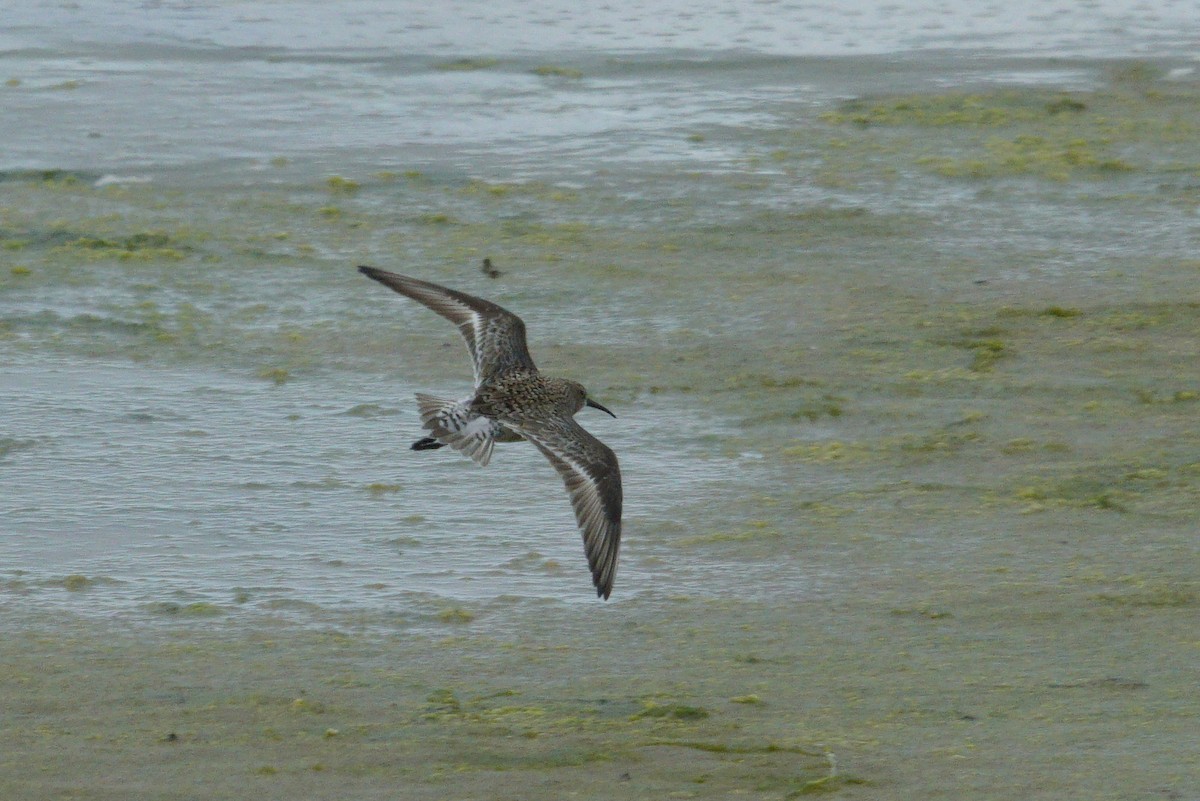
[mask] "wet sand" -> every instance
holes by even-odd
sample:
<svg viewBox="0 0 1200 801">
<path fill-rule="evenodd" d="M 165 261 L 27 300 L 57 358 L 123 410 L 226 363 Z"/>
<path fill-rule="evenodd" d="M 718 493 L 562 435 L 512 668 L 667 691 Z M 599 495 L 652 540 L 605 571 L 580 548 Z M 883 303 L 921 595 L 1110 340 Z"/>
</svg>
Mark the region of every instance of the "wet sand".
<svg viewBox="0 0 1200 801">
<path fill-rule="evenodd" d="M 1086 510 L 979 512 L 964 519 L 948 516 L 915 487 L 888 498 L 929 534 L 925 541 L 879 527 L 847 543 L 810 524 L 794 545 L 817 571 L 856 562 L 855 579 L 803 604 L 679 598 L 656 604 L 611 604 L 446 625 L 445 630 L 385 637 L 266 624 L 245 627 L 183 621 L 153 632 L 75 619 L 7 621 L 0 648 L 5 725 L 0 732 L 0 793 L 9 798 L 471 798 L 785 798 L 825 792 L 857 798 L 1185 798 L 1196 789 L 1195 585 L 1183 556 L 1194 547 L 1194 531 L 1172 525 L 1132 531 L 1118 513 L 1108 525 Z"/>
</svg>

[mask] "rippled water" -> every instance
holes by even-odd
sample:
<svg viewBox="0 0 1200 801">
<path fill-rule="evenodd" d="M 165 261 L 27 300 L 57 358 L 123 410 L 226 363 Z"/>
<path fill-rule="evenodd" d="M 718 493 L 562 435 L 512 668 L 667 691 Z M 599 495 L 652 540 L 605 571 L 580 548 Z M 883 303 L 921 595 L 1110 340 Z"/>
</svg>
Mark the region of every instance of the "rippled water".
<svg viewBox="0 0 1200 801">
<path fill-rule="evenodd" d="M 674 0 L 577 8 L 573 3 L 398 4 L 363 1 L 327 5 L 298 1 L 263 4 L 182 2 L 129 7 L 96 0 L 67 4 L 9 4 L 0 52 L 9 85 L 4 93 L 5 166 L 96 169 L 204 167 L 204 173 L 249 160 L 294 155 L 310 166 L 344 170 L 358 164 L 434 164 L 446 168 L 521 170 L 561 178 L 616 161 L 683 160 L 705 169 L 738 153 L 717 146 L 680 148 L 673 134 L 681 125 L 732 128 L 770 123 L 780 104 L 806 103 L 871 90 L 918 89 L 931 81 L 961 85 L 979 77 L 1049 81 L 1076 70 L 1059 62 L 1028 69 L 980 59 L 1190 55 L 1192 10 L 1182 3 L 941 3 L 916 0 L 809 5 L 780 3 L 720 3 L 702 8 Z M 951 69 L 930 73 L 924 61 L 940 53 L 952 56 Z M 853 63 L 830 76 L 824 65 L 841 60 Z"/>
<path fill-rule="evenodd" d="M 6 561 L 10 588 L 31 601 L 75 603 L 61 589 L 86 590 L 87 604 L 110 610 L 178 611 L 204 603 L 263 611 L 344 612 L 386 618 L 385 611 L 410 609 L 437 595 L 466 600 L 557 598 L 587 600 L 589 586 L 569 508 L 552 471 L 531 448 L 504 448 L 491 471 L 480 470 L 465 460 L 419 458 L 404 447 L 420 428 L 406 391 L 398 401 L 394 384 L 375 377 L 304 381 L 286 391 L 212 372 L 116 365 L 62 366 L 18 369 L 6 384 Z M 632 486 L 629 518 L 660 514 L 671 493 L 695 494 L 732 461 L 708 458 L 702 439 L 713 432 L 705 420 L 649 409 L 617 432 L 591 426 L 626 452 L 668 425 L 678 453 L 647 453 L 627 461 L 626 476 Z M 651 590 L 655 573 L 644 551 L 622 569 L 631 592 Z M 707 583 L 703 565 L 674 573 L 677 592 Z"/>
</svg>

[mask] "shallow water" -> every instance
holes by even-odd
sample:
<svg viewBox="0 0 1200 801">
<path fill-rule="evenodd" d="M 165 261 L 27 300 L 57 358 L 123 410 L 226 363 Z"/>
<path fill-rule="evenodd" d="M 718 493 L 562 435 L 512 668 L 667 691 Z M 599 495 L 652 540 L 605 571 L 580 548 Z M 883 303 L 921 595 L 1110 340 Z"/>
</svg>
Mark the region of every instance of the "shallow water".
<svg viewBox="0 0 1200 801">
<path fill-rule="evenodd" d="M 553 475 L 529 449 L 512 449 L 498 460 L 503 469 L 477 473 L 472 464 L 448 459 L 419 460 L 404 447 L 420 428 L 407 393 L 397 402 L 395 383 L 378 377 L 296 380 L 284 388 L 204 371 L 94 364 L 84 369 L 67 365 L 14 369 L 6 388 L 8 458 L 19 465 L 6 476 L 10 536 L 5 541 L 8 588 L 30 606 L 45 604 L 98 614 L 295 612 L 325 624 L 346 618 L 361 624 L 378 617 L 386 627 L 412 621 L 406 615 L 429 611 L 432 598 L 478 601 L 554 598 L 587 601 L 588 576 L 581 566 L 570 510 Z M 630 516 L 662 513 L 655 496 L 699 492 L 740 460 L 711 455 L 703 442 L 717 433 L 705 420 L 652 409 L 627 426 L 627 442 L 649 439 L 670 423 L 678 453 L 651 453 L 627 466 L 626 476 L 641 489 L 631 495 Z M 709 585 L 702 566 L 678 571 L 671 583 L 681 592 Z M 655 574 L 631 559 L 625 567 L 630 586 L 652 592 Z"/>
<path fill-rule="evenodd" d="M 389 4 L 167 4 L 127 13 L 97 2 L 18 10 L 0 40 L 0 371 L 0 677 L 18 725 L 0 727 L 0 795 L 39 798 L 82 787 L 117 797 L 163 744 L 161 797 L 208 780 L 211 798 L 280 797 L 492 798 L 499 782 L 520 798 L 629 797 L 788 798 L 824 790 L 865 797 L 1190 798 L 1197 794 L 1194 628 L 1200 476 L 1197 384 L 1200 92 L 1185 4 L 843 5 L 831 10 L 733 3 L 707 11 L 663 1 L 640 13 L 599 6 L 576 18 L 549 4 L 391 11 Z M 358 275 L 360 262 L 400 270 L 490 298 L 525 317 L 538 366 L 582 381 L 618 418 L 584 412 L 580 421 L 619 453 L 626 484 L 626 532 L 613 600 L 595 600 L 565 493 L 550 467 L 529 447 L 504 445 L 486 470 L 447 452 L 413 453 L 416 390 L 456 397 L 470 390 L 467 354 L 448 322 Z M 88 768 L 62 776 L 53 761 L 70 751 Z M 491 281 L 478 268 L 487 256 L 504 274 Z"/>
</svg>

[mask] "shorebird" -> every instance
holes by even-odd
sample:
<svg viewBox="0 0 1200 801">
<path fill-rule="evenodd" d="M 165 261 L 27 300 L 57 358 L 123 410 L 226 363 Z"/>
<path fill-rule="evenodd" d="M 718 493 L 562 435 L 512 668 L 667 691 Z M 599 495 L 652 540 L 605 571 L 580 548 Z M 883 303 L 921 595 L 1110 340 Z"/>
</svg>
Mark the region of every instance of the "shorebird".
<svg viewBox="0 0 1200 801">
<path fill-rule="evenodd" d="M 608 408 L 591 399 L 579 382 L 541 375 L 528 352 L 523 320 L 492 302 L 425 281 L 363 265 L 359 271 L 397 292 L 419 302 L 454 323 L 465 340 L 474 365 L 474 394 L 461 400 L 445 400 L 422 393 L 416 393 L 422 425 L 432 435 L 413 442 L 412 450 L 429 450 L 449 445 L 484 467 L 489 463 L 495 443 L 528 440 L 549 460 L 565 484 L 579 526 L 597 595 L 607 600 L 613 587 L 621 532 L 622 488 L 618 461 L 613 451 L 581 427 L 573 418 L 586 405 L 616 417 Z"/>
</svg>

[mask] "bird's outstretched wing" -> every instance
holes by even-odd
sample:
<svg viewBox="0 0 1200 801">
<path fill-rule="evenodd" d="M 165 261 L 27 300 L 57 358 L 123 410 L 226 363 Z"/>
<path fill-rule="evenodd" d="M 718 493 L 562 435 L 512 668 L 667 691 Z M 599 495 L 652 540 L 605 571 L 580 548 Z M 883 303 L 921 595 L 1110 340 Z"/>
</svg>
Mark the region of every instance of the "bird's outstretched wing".
<svg viewBox="0 0 1200 801">
<path fill-rule="evenodd" d="M 399 293 L 420 302 L 455 324 L 465 340 L 473 361 L 476 387 L 498 376 L 513 370 L 536 371 L 527 348 L 524 323 L 519 317 L 491 302 L 429 282 L 366 266 L 359 266 L 359 271 Z"/>
<path fill-rule="evenodd" d="M 606 599 L 610 596 L 615 576 L 620 541 L 623 494 L 618 461 L 613 451 L 589 433 L 570 417 L 559 417 L 549 420 L 529 420 L 514 426 L 546 456 L 562 478 L 568 492 L 583 539 L 588 562 L 597 594 Z"/>
</svg>

